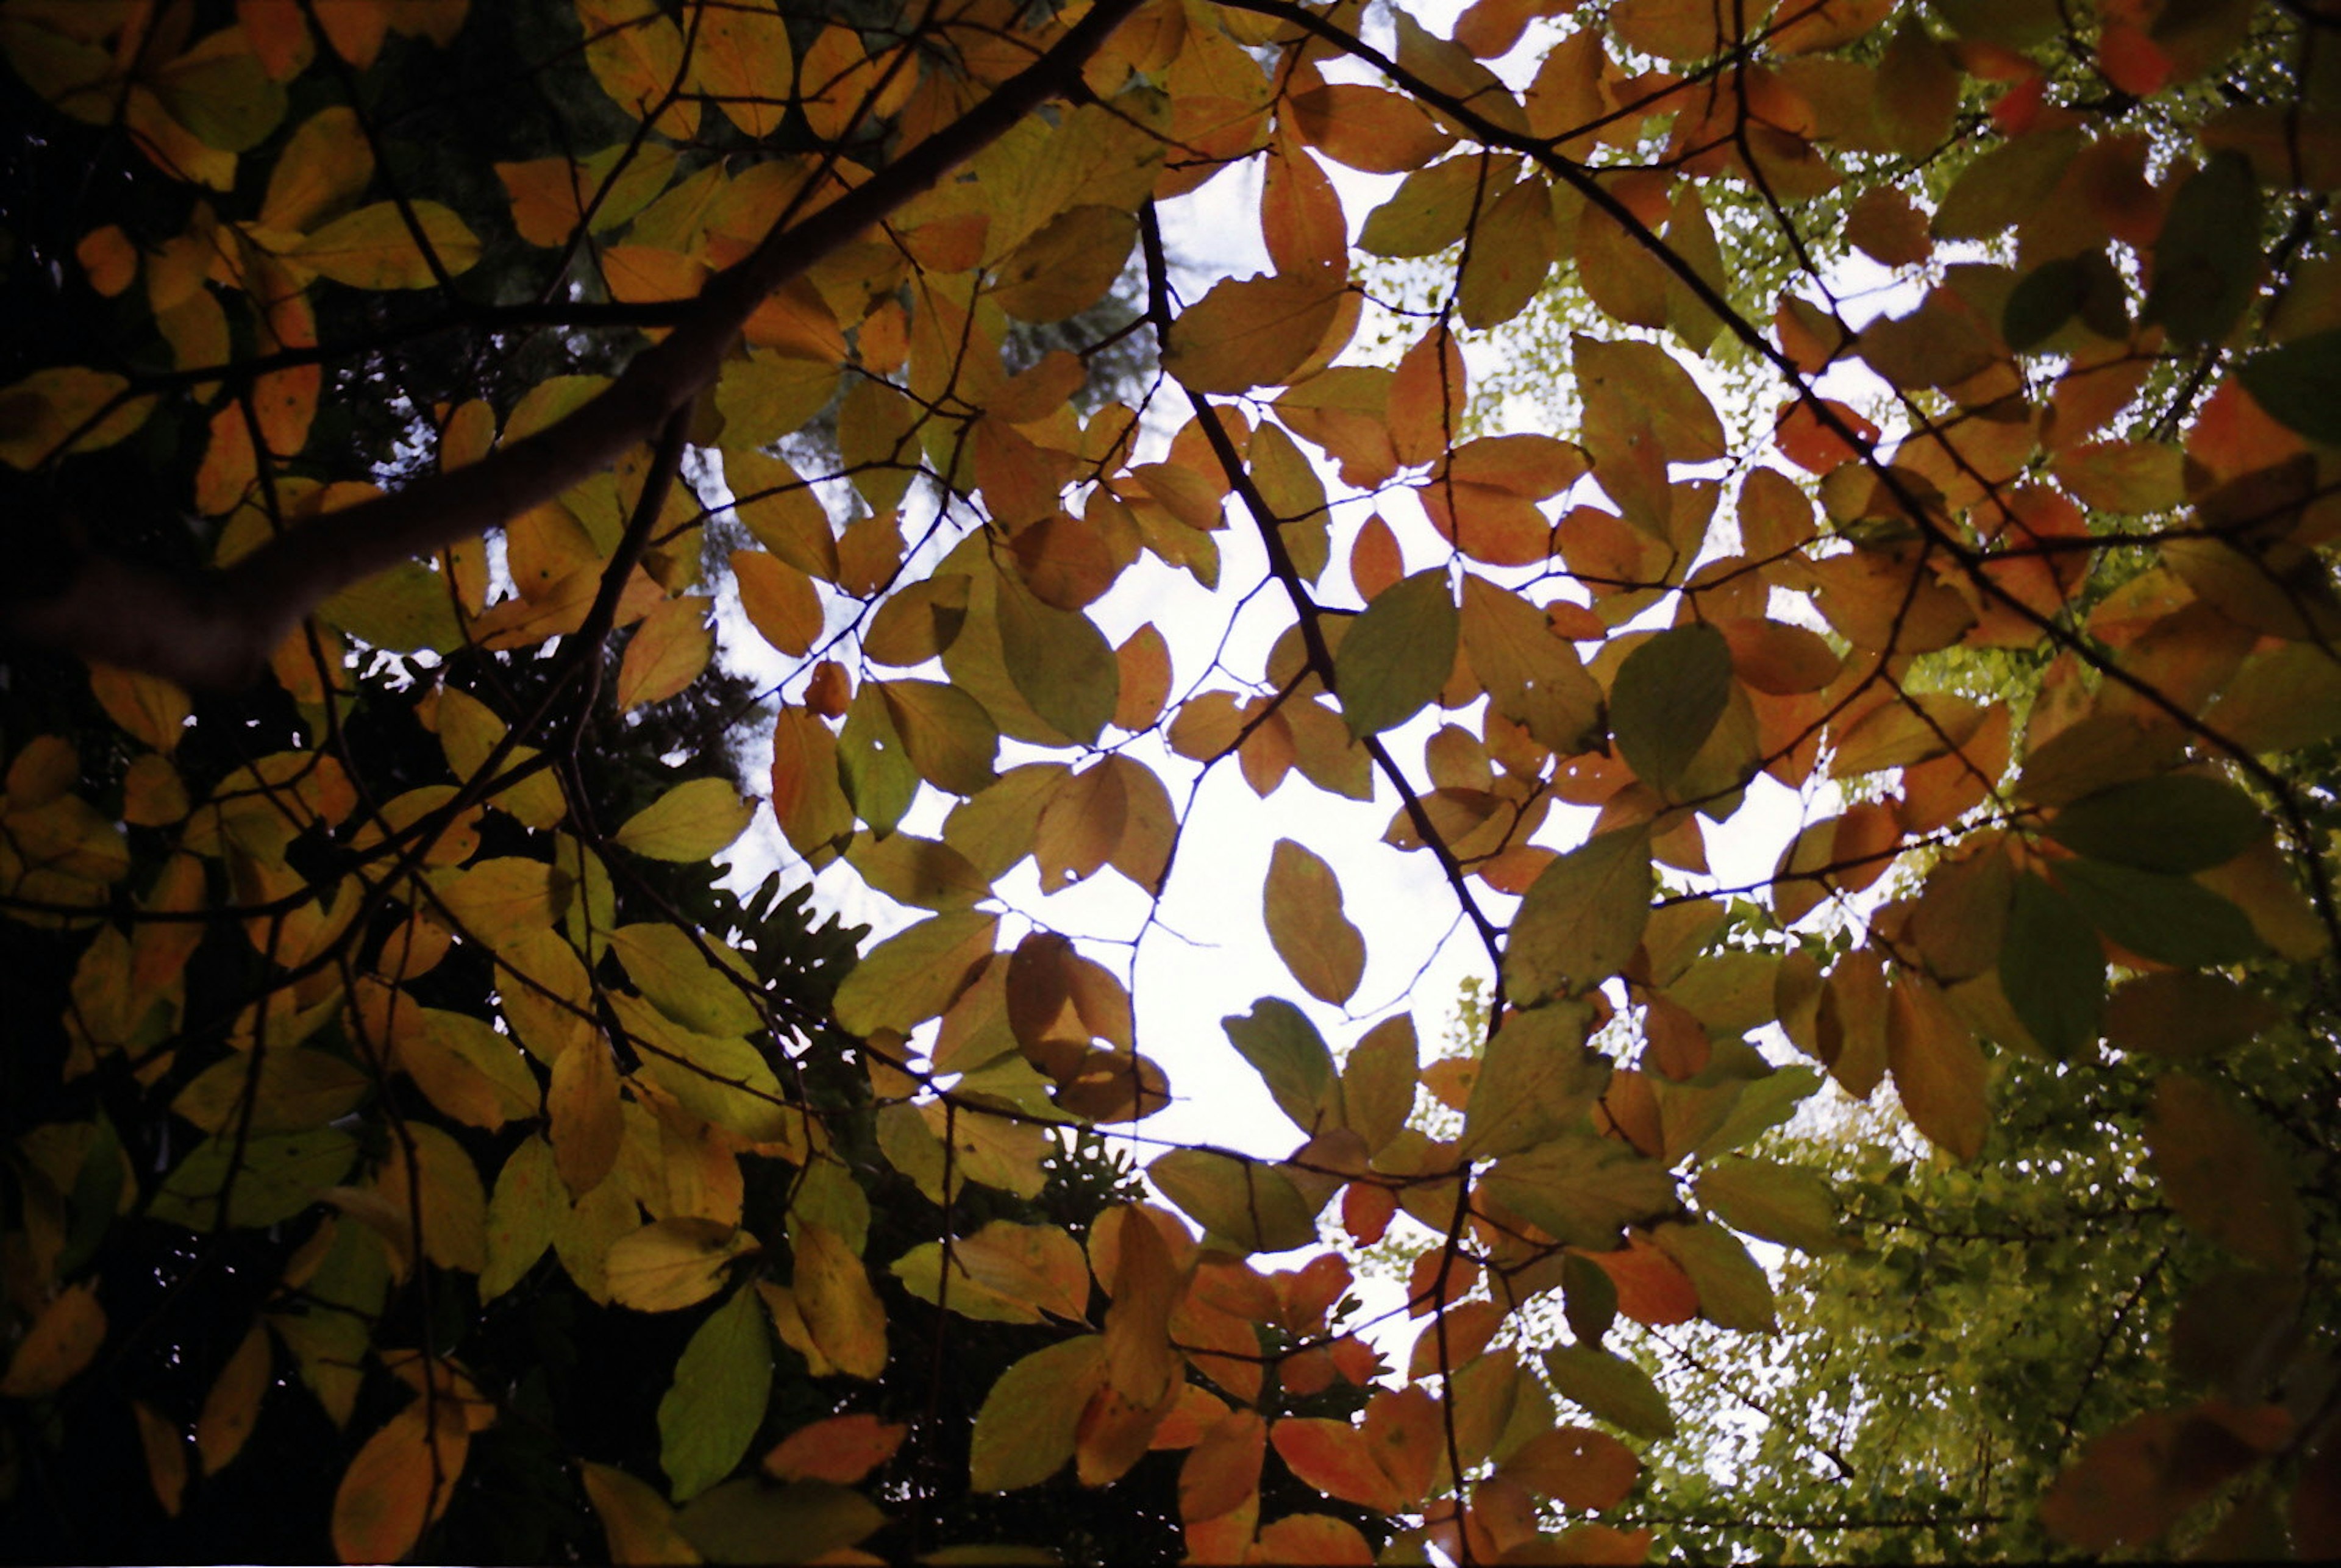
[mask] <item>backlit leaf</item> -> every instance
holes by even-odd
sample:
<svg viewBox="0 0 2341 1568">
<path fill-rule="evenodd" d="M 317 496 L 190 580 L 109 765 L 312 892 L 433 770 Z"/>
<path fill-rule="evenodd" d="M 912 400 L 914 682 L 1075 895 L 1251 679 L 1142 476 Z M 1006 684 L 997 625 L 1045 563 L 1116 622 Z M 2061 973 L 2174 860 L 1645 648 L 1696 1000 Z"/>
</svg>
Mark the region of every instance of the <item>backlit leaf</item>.
<svg viewBox="0 0 2341 1568">
<path fill-rule="evenodd" d="M 1279 1107 L 1302 1132 L 1312 1134 L 1330 1124 L 1340 1101 L 1331 1056 L 1317 1029 L 1300 1010 L 1281 999 L 1270 997 L 1258 1000 L 1250 1014 L 1227 1016 L 1221 1022 L 1231 1044 L 1260 1076 Z"/>
<path fill-rule="evenodd" d="M 1669 793 L 1680 780 L 1722 716 L 1732 688 L 1733 666 L 1729 643 L 1714 628 L 1702 623 L 1674 628 L 1637 645 L 1619 665 L 1610 691 L 1610 724 L 1619 750 L 1638 774 L 1659 792 Z"/>
<path fill-rule="evenodd" d="M 1085 615 L 1043 604 L 1010 574 L 1001 576 L 996 598 L 1000 644 L 1009 678 L 1035 713 L 1067 735 L 1086 745 L 1093 744 L 1116 710 L 1119 695 L 1119 669 L 1111 645 Z"/>
<path fill-rule="evenodd" d="M 1307 272 L 1221 280 L 1173 322 L 1163 368 L 1197 393 L 1242 393 L 1262 385 L 1282 385 L 1308 361 L 1335 323 L 1348 283 L 1343 269 L 1330 266 Z"/>
<path fill-rule="evenodd" d="M 1355 992 L 1363 973 L 1366 954 L 1363 937 L 1343 912 L 1340 886 L 1331 868 L 1311 852 L 1288 838 L 1275 844 L 1264 888 L 1265 918 L 1270 940 L 1280 960 L 1307 991 L 1322 1001 L 1337 1005 L 1346 1003 Z"/>
<path fill-rule="evenodd" d="M 629 819 L 612 835 L 613 843 L 655 860 L 686 864 L 705 860 L 735 841 L 754 815 L 752 804 L 742 800 L 735 787 L 726 779 L 704 778 L 680 784 Z"/>
<path fill-rule="evenodd" d="M 1374 734 L 1405 722 L 1439 694 L 1452 667 L 1461 625 L 1444 568 L 1437 568 L 1410 575 L 1382 592 L 1348 628 L 1335 654 L 1335 685 L 1341 702 L 1344 720 L 1353 738 Z"/>
<path fill-rule="evenodd" d="M 1504 960 L 1506 983 L 1517 1003 L 1525 1004 L 1560 993 L 1582 994 L 1617 972 L 1632 954 L 1649 921 L 1653 884 L 1648 829 L 1631 828 L 1599 834 L 1549 864 L 1531 884 L 1511 927 Z"/>
<path fill-rule="evenodd" d="M 1555 1390 L 1595 1416 L 1639 1437 L 1657 1440 L 1672 1435 L 1676 1429 L 1666 1396 L 1637 1364 L 1594 1346 L 1574 1345 L 1546 1350 L 1542 1360 Z"/>
<path fill-rule="evenodd" d="M 1579 1004 L 1556 1003 L 1511 1014 L 1489 1043 L 1468 1103 L 1458 1154 L 1472 1159 L 1519 1154 L 1572 1128 L 1583 1120 L 1609 1080 L 1607 1059 L 1584 1048 L 1589 1013 Z"/>
</svg>

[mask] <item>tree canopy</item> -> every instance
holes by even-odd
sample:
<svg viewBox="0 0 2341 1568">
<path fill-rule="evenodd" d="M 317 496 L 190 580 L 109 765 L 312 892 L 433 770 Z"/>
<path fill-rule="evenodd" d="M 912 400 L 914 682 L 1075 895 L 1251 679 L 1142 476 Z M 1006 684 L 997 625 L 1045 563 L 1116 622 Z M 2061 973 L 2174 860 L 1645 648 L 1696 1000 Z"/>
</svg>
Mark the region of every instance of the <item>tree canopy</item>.
<svg viewBox="0 0 2341 1568">
<path fill-rule="evenodd" d="M 701 1559 L 1639 1562 L 1654 1553 L 2341 1551 L 2334 864 L 2341 451 L 2341 15 L 2325 0 L 1478 0 L 1454 15 L 1353 0 L 0 0 L 12 146 L 0 192 L 0 460 L 6 491 L 0 794 L 0 1520 L 27 1555 Z M 1164 904 L 1200 878 L 1289 980 L 1224 1025 L 1292 1130 L 1276 1156 L 1149 1134 L 1192 1083 L 1139 972 Z M 1344 888 L 1382 862 L 1416 866 L 1485 984 L 1469 1050 L 1425 1059 L 1410 1007 L 1365 989 L 1386 926 Z M 1341 842 L 1327 812 L 1233 872 L 1196 825 L 1207 787 L 1386 807 L 1379 844 Z M 1404 1251 L 1408 1364 L 1384 1363 L 1346 1253 Z M 916 914 L 865 949 L 807 902 L 817 872 Z M 1709 856 L 1780 811 L 1800 814 L 1769 875 L 1728 883 Z M 1059 914 L 1111 882 L 1143 912 L 1115 941 Z M 1181 214 L 1264 259 L 1253 274 L 1174 248 Z M 732 886 L 763 824 L 782 864 L 754 894 Z"/>
</svg>

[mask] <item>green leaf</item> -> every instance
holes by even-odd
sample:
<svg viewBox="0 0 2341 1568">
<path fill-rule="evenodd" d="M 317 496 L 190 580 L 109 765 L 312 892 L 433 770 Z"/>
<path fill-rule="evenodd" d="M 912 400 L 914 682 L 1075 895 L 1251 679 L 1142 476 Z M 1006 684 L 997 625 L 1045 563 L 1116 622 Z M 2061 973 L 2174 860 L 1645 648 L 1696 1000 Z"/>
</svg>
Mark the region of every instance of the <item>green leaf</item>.
<svg viewBox="0 0 2341 1568">
<path fill-rule="evenodd" d="M 2088 918 L 2117 943 L 2145 958 L 2185 967 L 2198 967 L 2240 962 L 2264 954 L 2265 947 L 2242 908 L 2193 881 L 2083 858 L 2057 865 L 2057 881 Z"/>
<path fill-rule="evenodd" d="M 1615 974 L 1631 957 L 1649 922 L 1654 882 L 1646 825 L 1601 834 L 1546 866 L 1526 894 L 1507 941 L 1503 974 L 1513 1002 L 1526 1007 L 1556 994 L 1583 994 Z"/>
<path fill-rule="evenodd" d="M 1419 1043 L 1410 1015 L 1402 1013 L 1378 1024 L 1351 1048 L 1341 1068 L 1341 1099 L 1345 1124 L 1364 1138 L 1370 1153 L 1378 1154 L 1400 1134 L 1411 1113 L 1419 1081 Z"/>
<path fill-rule="evenodd" d="M 2016 878 L 1998 966 L 2002 991 L 2024 1027 L 2043 1048 L 2061 1062 L 2087 1050 L 2098 1038 L 2105 988 L 2105 958 L 2094 927 L 2074 902 L 2037 875 L 2027 872 Z"/>
<path fill-rule="evenodd" d="M 753 1292 L 742 1287 L 703 1322 L 692 1334 L 677 1363 L 673 1381 L 657 1408 L 662 1464 L 677 1501 L 692 1498 L 728 1475 L 742 1459 L 762 1421 L 772 1379 L 772 1357 L 764 1308 Z"/>
<path fill-rule="evenodd" d="M 1585 1254 L 1572 1252 L 1563 1253 L 1561 1271 L 1565 1318 L 1574 1337 L 1587 1345 L 1598 1345 L 1615 1322 L 1618 1304 L 1617 1284 L 1609 1272 Z"/>
<path fill-rule="evenodd" d="M 1551 1348 L 1544 1353 L 1544 1365 L 1554 1390 L 1594 1415 L 1635 1435 L 1654 1441 L 1672 1436 L 1676 1429 L 1665 1395 L 1640 1367 L 1610 1353 L 1587 1344 Z"/>
<path fill-rule="evenodd" d="M 973 795 L 991 783 L 1000 733 L 988 712 L 976 700 L 951 684 L 926 680 L 901 680 L 873 684 L 882 695 L 894 730 L 911 765 L 921 777 L 942 790 L 963 796 Z"/>
<path fill-rule="evenodd" d="M 1513 1012 L 1489 1042 L 1468 1103 L 1458 1155 L 1470 1160 L 1519 1154 L 1580 1124 L 1609 1082 L 1609 1060 L 1584 1047 L 1592 1013 L 1586 1004 L 1563 1003 Z"/>
<path fill-rule="evenodd" d="M 1309 1244 L 1316 1239 L 1315 1211 L 1282 1171 L 1270 1164 L 1210 1149 L 1174 1149 L 1147 1166 L 1147 1174 L 1169 1199 L 1206 1227 L 1211 1237 L 1248 1252 L 1282 1252 Z"/>
<path fill-rule="evenodd" d="M 1005 1492 L 1039 1484 L 1056 1473 L 1073 1454 L 1081 1416 L 1106 1377 L 1103 1336 L 1088 1334 L 1044 1347 L 1022 1358 L 1002 1373 L 988 1393 L 975 1421 L 970 1453 L 970 1483 L 976 1492 Z"/>
<path fill-rule="evenodd" d="M 1737 1235 L 1720 1226 L 1708 1223 L 1661 1224 L 1654 1233 L 1658 1245 L 1679 1264 L 1698 1292 L 1700 1314 L 1717 1326 L 1731 1330 L 1769 1333 L 1777 1328 L 1773 1292 L 1768 1276 Z"/>
<path fill-rule="evenodd" d="M 2103 790 L 2067 805 L 2045 829 L 2048 836 L 2082 855 L 2147 871 L 2182 874 L 2222 864 L 2253 845 L 2268 829 L 2261 810 L 2241 791 L 2223 781 L 2189 773 L 2154 776 Z"/>
<path fill-rule="evenodd" d="M 1635 647 L 1619 666 L 1610 692 L 1609 720 L 1620 753 L 1640 779 L 1662 794 L 1671 794 L 1721 719 L 1732 690 L 1734 667 L 1728 643 L 1718 630 L 1701 622 L 1664 631 Z"/>
<path fill-rule="evenodd" d="M 1844 1251 L 1847 1243 L 1839 1232 L 1836 1198 L 1827 1179 L 1813 1170 L 1768 1161 L 1737 1158 L 1708 1164 L 1695 1181 L 1695 1191 L 1699 1203 L 1734 1229 L 1813 1253 Z"/>
<path fill-rule="evenodd" d="M 1967 164 L 1938 205 L 1931 226 L 1936 238 L 1947 240 L 1986 240 L 2029 215 L 2047 200 L 2082 146 L 2084 138 L 2078 130 L 2047 130 L 2007 141 Z"/>
<path fill-rule="evenodd" d="M 327 599 L 319 608 L 321 617 L 372 646 L 396 652 L 428 650 L 443 653 L 462 645 L 464 636 L 455 619 L 447 579 L 418 562 L 407 561 L 369 576 Z"/>
<path fill-rule="evenodd" d="M 1335 654 L 1335 682 L 1347 727 L 1353 739 L 1377 734 L 1405 722 L 1437 696 L 1452 672 L 1461 625 L 1443 568 L 1433 568 L 1408 577 L 1382 591 L 1348 628 Z"/>
<path fill-rule="evenodd" d="M 1302 1132 L 1311 1135 L 1338 1120 L 1339 1094 L 1330 1054 L 1313 1024 L 1298 1008 L 1280 998 L 1260 998 L 1250 1014 L 1225 1016 L 1221 1024 L 1231 1044 L 1260 1075 L 1276 1104 Z"/>
<path fill-rule="evenodd" d="M 1091 746 L 1114 714 L 1119 694 L 1119 665 L 1111 644 L 1085 615 L 1043 604 L 1011 573 L 999 577 L 996 600 L 998 631 L 1006 670 L 1017 691 L 1040 717 L 1081 744 Z"/>
<path fill-rule="evenodd" d="M 2146 323 L 2161 323 L 2174 340 L 2197 347 L 2225 340 L 2251 302 L 2263 267 L 2261 199 L 2249 159 L 2238 152 L 2224 151 L 2215 155 L 2178 188 L 2154 248 L 2153 281 L 2141 317 Z"/>
<path fill-rule="evenodd" d="M 1621 1141 L 1589 1135 L 1561 1137 L 1498 1162 L 1486 1178 L 1487 1190 L 1499 1202 L 1568 1244 L 1596 1249 L 1617 1247 L 1624 1225 L 1669 1211 L 1677 1202 L 1673 1177 L 1663 1164 L 1643 1157 Z"/>
<path fill-rule="evenodd" d="M 864 682 L 853 697 L 836 746 L 842 776 L 853 809 L 876 835 L 882 836 L 893 830 L 917 794 L 920 779 L 882 694 L 882 682 Z"/>
<path fill-rule="evenodd" d="M 2002 335 L 2010 348 L 2018 353 L 2029 352 L 2053 337 L 2079 309 L 2085 283 L 2078 257 L 2056 257 L 2025 275 L 2010 293 L 2002 315 Z"/>
<path fill-rule="evenodd" d="M 225 1220 L 232 1227 L 265 1227 L 294 1217 L 347 1174 L 357 1152 L 354 1139 L 339 1130 L 321 1129 L 274 1135 L 257 1135 L 242 1142 L 242 1163 L 237 1162 L 239 1140 L 233 1133 L 200 1143 L 164 1180 L 147 1211 L 149 1216 L 207 1233 L 221 1219 L 222 1193 L 226 1192 Z"/>
<path fill-rule="evenodd" d="M 1735 1151 L 1769 1129 L 1788 1121 L 1804 1101 L 1816 1093 L 1826 1080 L 1823 1074 L 1811 1067 L 1797 1064 L 1782 1067 L 1764 1076 L 1747 1081 L 1715 1130 L 1697 1143 L 1694 1153 L 1709 1159 Z"/>
<path fill-rule="evenodd" d="M 2311 440 L 2327 445 L 2341 445 L 2341 328 L 2332 328 L 2253 354 L 2239 365 L 2237 374 L 2247 392 L 2270 417 Z"/>
</svg>

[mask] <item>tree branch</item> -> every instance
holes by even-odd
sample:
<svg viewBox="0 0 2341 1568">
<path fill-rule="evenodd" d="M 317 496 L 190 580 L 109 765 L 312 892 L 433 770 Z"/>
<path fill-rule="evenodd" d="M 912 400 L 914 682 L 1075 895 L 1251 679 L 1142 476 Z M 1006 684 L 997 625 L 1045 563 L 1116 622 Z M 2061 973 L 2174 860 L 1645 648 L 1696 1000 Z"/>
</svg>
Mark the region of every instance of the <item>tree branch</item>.
<svg viewBox="0 0 2341 1568">
<path fill-rule="evenodd" d="M 190 579 L 111 557 L 86 556 L 55 594 L 0 608 L 0 635 L 59 647 L 85 657 L 170 678 L 194 689 L 235 689 L 251 682 L 282 638 L 327 596 L 400 562 L 480 533 L 549 500 L 605 468 L 714 381 L 743 324 L 762 300 L 938 181 L 1078 79 L 1081 67 L 1139 1 L 1100 0 L 1046 52 L 949 126 L 910 150 L 859 186 L 808 216 L 786 211 L 751 255 L 708 283 L 690 314 L 665 340 L 640 353 L 607 388 L 563 419 L 472 464 L 305 524 L 224 570 Z"/>
</svg>

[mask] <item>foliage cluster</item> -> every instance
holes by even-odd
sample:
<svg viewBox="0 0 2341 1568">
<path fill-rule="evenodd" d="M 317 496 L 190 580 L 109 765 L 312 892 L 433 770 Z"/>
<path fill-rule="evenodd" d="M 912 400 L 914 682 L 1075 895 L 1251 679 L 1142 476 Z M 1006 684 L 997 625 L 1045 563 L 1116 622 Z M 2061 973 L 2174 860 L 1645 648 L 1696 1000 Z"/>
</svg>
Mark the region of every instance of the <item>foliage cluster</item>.
<svg viewBox="0 0 2341 1568">
<path fill-rule="evenodd" d="M 9 1034 L 0 1129 L 0 1476 L 10 1542 L 75 1556 L 215 1540 L 238 1555 L 986 1560 L 1007 1543 L 1215 1561 L 1629 1562 L 1659 1549 L 2157 1549 L 2332 1552 L 2336 1537 L 2333 791 L 2341 381 L 2341 21 L 2322 0 L 1475 1 L 1446 31 L 1351 0 L 872 0 L 840 9 L 779 0 L 0 0 L 12 117 L 0 423 L 10 555 L 0 860 Z M 1292 982 L 1225 1025 L 1295 1131 L 1287 1156 L 1168 1146 L 1136 1187 L 1096 1141 L 1173 1094 L 1131 953 L 1065 936 L 1048 898 L 1111 874 L 1151 900 L 1216 866 L 1185 830 L 1212 775 L 1392 806 L 1383 848 L 1280 841 L 1259 874 L 1263 939 Z M 1370 957 L 1342 878 L 1380 854 L 1417 856 L 1486 962 L 1485 1038 L 1426 1064 L 1409 1014 L 1350 1019 Z M 921 917 L 857 956 L 796 897 L 725 892 L 714 864 L 764 810 L 802 868 L 845 867 Z M 1370 1246 L 1402 1215 L 1432 1238 L 1409 1270 L 1411 1364 L 1385 1369 L 1344 1308 L 1352 1275 L 1320 1225 Z M 1160 208 L 1200 194 L 1256 217 L 1271 270 L 1180 294 Z M 1775 785 L 1821 802 L 1760 887 L 1714 887 L 1709 839 Z M 1752 1440 L 1696 1402 L 1688 1458 L 1642 1332 L 1718 1389 L 1797 1391 Z M 1819 1095 L 1884 1104 L 1850 1144 L 1777 1132 Z M 1208 592 L 1220 627 L 1159 626 L 1131 611 L 1174 578 Z M 764 706 L 719 655 L 719 629 L 789 661 Z M 1498 362 L 1508 341 L 1562 393 L 1538 430 Z M 1896 280 L 1891 312 L 1839 296 L 1848 245 Z M 1866 1487 L 1818 1519 L 1816 1445 Z M 751 717 L 771 768 L 747 799 L 730 759 Z M 1788 1324 L 1752 1243 L 1796 1250 Z M 1740 1492 L 1794 1518 L 1708 1506 L 1735 1443 Z M 1265 613 L 1264 659 L 1197 651 Z M 1905 1370 L 1972 1399 L 1913 1417 Z"/>
</svg>

